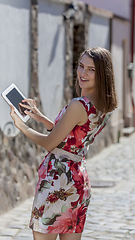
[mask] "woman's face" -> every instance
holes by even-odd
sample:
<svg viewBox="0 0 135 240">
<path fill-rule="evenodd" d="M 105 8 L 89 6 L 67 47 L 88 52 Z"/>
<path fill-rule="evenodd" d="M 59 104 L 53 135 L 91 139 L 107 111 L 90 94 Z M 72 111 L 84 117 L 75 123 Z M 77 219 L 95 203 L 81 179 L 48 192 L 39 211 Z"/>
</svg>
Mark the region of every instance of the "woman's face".
<svg viewBox="0 0 135 240">
<path fill-rule="evenodd" d="M 89 57 L 89 56 L 85 54 L 85 56 L 84 54 L 80 61 L 77 69 L 77 73 L 79 85 L 81 89 L 87 91 L 89 93 L 93 93 L 95 90 L 95 65 L 93 59 Z"/>
</svg>

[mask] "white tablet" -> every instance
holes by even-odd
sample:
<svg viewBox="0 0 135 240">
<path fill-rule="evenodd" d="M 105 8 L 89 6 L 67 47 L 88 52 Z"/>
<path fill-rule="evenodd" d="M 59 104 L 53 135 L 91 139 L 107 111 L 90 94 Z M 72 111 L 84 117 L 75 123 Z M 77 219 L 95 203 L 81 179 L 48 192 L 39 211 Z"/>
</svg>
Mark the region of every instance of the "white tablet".
<svg viewBox="0 0 135 240">
<path fill-rule="evenodd" d="M 23 122 L 26 122 L 30 117 L 23 112 L 27 109 L 22 107 L 18 104 L 22 102 L 22 100 L 26 99 L 26 98 L 17 87 L 15 84 L 11 84 L 10 86 L 1 93 L 2 96 L 6 101 L 9 105 L 13 105 L 15 107 L 15 111 L 18 116 L 20 117 Z"/>
</svg>

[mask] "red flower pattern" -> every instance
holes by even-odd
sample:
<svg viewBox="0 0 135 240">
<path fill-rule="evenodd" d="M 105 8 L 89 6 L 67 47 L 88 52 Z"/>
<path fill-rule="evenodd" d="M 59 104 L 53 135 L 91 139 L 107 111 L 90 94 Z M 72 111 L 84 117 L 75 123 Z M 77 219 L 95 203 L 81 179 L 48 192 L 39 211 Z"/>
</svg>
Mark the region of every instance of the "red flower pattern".
<svg viewBox="0 0 135 240">
<path fill-rule="evenodd" d="M 86 217 L 87 206 L 86 208 L 83 204 L 81 207 L 78 207 L 72 210 L 71 208 L 66 210 L 66 212 L 62 214 L 62 216 L 56 218 L 56 220 L 53 225 L 48 227 L 48 232 L 55 233 L 72 233 L 76 232 L 78 233 L 82 233 L 84 226 L 84 224 Z"/>
<path fill-rule="evenodd" d="M 71 203 L 71 204 L 73 207 L 77 205 L 77 203 L 78 202 L 81 203 L 83 199 L 84 191 L 84 177 L 82 172 L 80 171 L 79 173 L 75 171 L 74 171 L 72 175 L 73 179 L 75 183 L 74 185 L 77 190 L 77 194 L 78 193 L 80 197 L 79 197 L 78 201 L 76 202 Z"/>
<path fill-rule="evenodd" d="M 105 127 L 107 119 L 106 120 L 104 125 L 102 126 L 101 126 L 104 119 L 106 115 L 104 114 L 101 118 L 99 115 L 99 118 L 95 124 L 96 126 L 94 130 L 95 130 L 95 135 L 90 138 L 92 139 L 88 139 L 87 136 L 88 132 L 89 132 L 92 130 L 90 126 L 91 125 L 91 121 L 89 120 L 89 116 L 87 122 L 82 126 L 77 125 L 74 128 L 67 137 L 68 138 L 65 138 L 63 142 L 64 142 L 62 149 L 69 152 L 76 154 L 81 151 L 83 157 L 85 155 L 87 150 L 84 148 L 86 148 L 85 145 L 92 143 L 97 135 L 98 134 L 99 134 L 104 127 Z M 81 98 L 77 98 L 83 105 L 88 115 L 92 114 L 96 115 L 96 110 L 95 106 L 91 106 L 91 104 L 89 100 L 85 97 Z M 55 123 L 56 124 L 64 113 L 67 107 L 67 105 L 58 115 L 56 118 Z M 99 121 L 100 119 L 100 123 Z M 88 141 L 88 144 L 87 143 Z"/>
</svg>

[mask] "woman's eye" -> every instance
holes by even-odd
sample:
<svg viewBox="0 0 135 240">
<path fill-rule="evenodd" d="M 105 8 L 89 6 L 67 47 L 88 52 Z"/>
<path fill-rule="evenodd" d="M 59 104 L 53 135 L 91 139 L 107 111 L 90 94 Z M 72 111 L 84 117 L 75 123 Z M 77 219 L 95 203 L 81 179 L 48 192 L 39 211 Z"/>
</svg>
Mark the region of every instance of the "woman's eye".
<svg viewBox="0 0 135 240">
<path fill-rule="evenodd" d="M 91 71 L 95 71 L 96 70 L 92 68 L 88 69 Z"/>
<path fill-rule="evenodd" d="M 84 66 L 80 64 L 79 67 L 83 67 Z"/>
</svg>

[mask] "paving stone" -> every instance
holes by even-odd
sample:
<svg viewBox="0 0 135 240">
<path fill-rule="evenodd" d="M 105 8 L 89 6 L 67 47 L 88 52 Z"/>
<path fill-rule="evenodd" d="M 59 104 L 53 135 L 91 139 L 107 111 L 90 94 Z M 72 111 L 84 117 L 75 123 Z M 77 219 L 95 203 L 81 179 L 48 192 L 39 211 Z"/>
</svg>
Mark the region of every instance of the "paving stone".
<svg viewBox="0 0 135 240">
<path fill-rule="evenodd" d="M 123 234 L 127 234 L 129 231 L 125 229 L 112 229 L 108 231 L 112 233 L 115 235 L 119 234 L 117 233 Z"/>
<path fill-rule="evenodd" d="M 16 218 L 16 221 L 23 221 L 25 224 L 27 222 L 28 223 L 30 219 L 31 218 L 23 217 L 24 216 L 20 216 Z"/>
<path fill-rule="evenodd" d="M 135 225 L 126 225 L 126 226 L 121 229 L 134 230 L 135 230 Z"/>
<path fill-rule="evenodd" d="M 118 238 L 120 238 L 124 239 L 125 235 L 123 234 L 115 234 L 114 236 Z"/>
<path fill-rule="evenodd" d="M 33 236 L 32 232 L 29 228 L 27 229 L 21 229 L 17 235 L 19 237 L 32 237 Z"/>
<path fill-rule="evenodd" d="M 19 230 L 18 229 L 4 228 L 4 229 L 0 231 L 0 236 L 15 236 L 18 232 Z"/>
<path fill-rule="evenodd" d="M 133 230 L 128 233 L 135 235 L 135 230 Z M 135 228 L 135 227 L 134 226 L 134 228 Z"/>
<path fill-rule="evenodd" d="M 7 220 L 11 219 L 9 220 L 11 220 L 15 218 L 17 216 L 9 213 L 8 215 L 8 213 L 3 215 L 2 214 L 1 218 L 6 221 Z"/>
<path fill-rule="evenodd" d="M 10 222 L 10 225 L 12 222 L 12 225 L 20 225 L 26 227 L 28 225 L 28 221 L 19 220 L 15 219 L 14 221 Z"/>
<path fill-rule="evenodd" d="M 7 228 L 16 229 L 24 229 L 25 227 L 25 225 L 22 225 L 17 224 L 13 225 L 7 225 Z"/>
<path fill-rule="evenodd" d="M 33 237 L 22 237 L 16 236 L 18 237 L 14 237 L 14 240 L 33 240 Z"/>
<path fill-rule="evenodd" d="M 0 217 L 0 225 L 2 225 L 6 224 L 12 220 L 9 218 L 10 219 L 4 218 L 1 216 Z"/>
<path fill-rule="evenodd" d="M 87 239 L 88 240 L 88 237 L 83 235 L 82 234 L 81 240 L 86 240 Z M 89 239 L 91 239 L 90 237 Z"/>
<path fill-rule="evenodd" d="M 127 229 L 124 224 L 118 223 L 106 223 L 105 226 L 110 228 L 111 229 L 118 229 L 122 227 L 122 229 L 126 229 Z M 126 228 L 124 228 L 124 227 L 125 227 Z"/>
<path fill-rule="evenodd" d="M 108 236 L 110 237 L 106 236 L 103 235 L 102 237 L 102 235 L 98 236 L 97 235 L 96 239 L 108 240 L 109 237 L 109 240 L 114 240 L 116 238 L 112 237 Z"/>
<path fill-rule="evenodd" d="M 2 222 L 1 220 L 0 225 L 1 226 L 5 227 L 10 221 L 9 219 L 8 221 L 4 222 L 6 221 Z"/>
<path fill-rule="evenodd" d="M 9 240 L 13 238 L 9 236 L 0 236 L 0 240 Z"/>
</svg>

